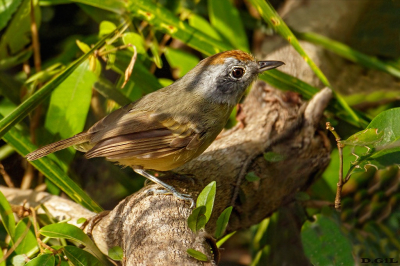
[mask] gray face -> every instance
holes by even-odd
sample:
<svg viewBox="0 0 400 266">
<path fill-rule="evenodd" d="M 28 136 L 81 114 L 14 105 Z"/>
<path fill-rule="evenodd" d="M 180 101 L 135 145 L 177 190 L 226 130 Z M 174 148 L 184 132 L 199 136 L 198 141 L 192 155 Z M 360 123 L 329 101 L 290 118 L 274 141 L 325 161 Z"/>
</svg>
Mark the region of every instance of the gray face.
<svg viewBox="0 0 400 266">
<path fill-rule="evenodd" d="M 256 61 L 240 61 L 234 58 L 226 58 L 223 64 L 208 65 L 204 66 L 200 64 L 187 74 L 183 79 L 188 80 L 197 80 L 191 83 L 194 87 L 193 92 L 212 102 L 231 105 L 231 106 L 237 104 L 247 87 L 257 78 L 259 71 L 259 67 Z"/>
<path fill-rule="evenodd" d="M 216 77 L 215 98 L 223 103 L 225 98 L 225 103 L 234 104 L 238 103 L 240 99 L 243 95 L 245 91 L 250 85 L 258 76 L 258 65 L 256 62 L 252 61 L 243 62 L 233 58 L 226 59 L 222 69 L 220 69 L 220 75 Z"/>
</svg>

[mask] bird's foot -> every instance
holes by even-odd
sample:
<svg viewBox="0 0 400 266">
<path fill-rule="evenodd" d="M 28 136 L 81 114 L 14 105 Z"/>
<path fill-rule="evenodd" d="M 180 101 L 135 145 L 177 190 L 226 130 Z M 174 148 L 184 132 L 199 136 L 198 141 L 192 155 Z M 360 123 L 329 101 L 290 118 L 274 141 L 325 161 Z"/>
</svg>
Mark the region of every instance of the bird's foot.
<svg viewBox="0 0 400 266">
<path fill-rule="evenodd" d="M 195 205 L 195 203 L 193 199 L 190 194 L 186 194 L 177 192 L 175 189 L 167 189 L 163 188 L 161 189 L 155 188 L 151 188 L 147 190 L 146 193 L 158 194 L 163 195 L 167 195 L 171 194 L 178 198 L 178 199 L 190 202 L 190 208 L 193 208 Z"/>
</svg>

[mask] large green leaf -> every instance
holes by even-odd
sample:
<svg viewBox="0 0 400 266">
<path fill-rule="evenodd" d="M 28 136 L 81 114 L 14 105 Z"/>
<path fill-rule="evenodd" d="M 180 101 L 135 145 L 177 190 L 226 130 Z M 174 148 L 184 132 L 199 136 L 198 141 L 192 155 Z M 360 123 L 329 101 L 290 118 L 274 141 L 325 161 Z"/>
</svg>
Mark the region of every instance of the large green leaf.
<svg viewBox="0 0 400 266">
<path fill-rule="evenodd" d="M 30 36 L 31 32 L 31 20 L 30 16 L 31 4 L 31 0 L 24 0 L 19 6 L 18 11 L 14 14 L 12 19 L 1 38 L 0 43 L 0 58 L 3 60 L 14 55 L 15 55 L 23 50 L 27 44 L 31 42 Z M 40 25 L 41 18 L 40 13 L 40 9 L 38 6 L 38 1 L 36 0 L 33 3 L 35 14 L 35 18 L 38 28 Z M 0 3 L 4 3 L 1 0 Z"/>
<path fill-rule="evenodd" d="M 50 102 L 45 121 L 45 128 L 54 136 L 45 139 L 47 143 L 54 142 L 58 140 L 67 138 L 79 133 L 83 130 L 90 105 L 92 91 L 92 87 L 97 78 L 93 72 L 89 68 L 89 62 L 87 60 L 79 66 L 55 89 L 51 95 Z M 59 151 L 58 155 L 68 164 L 70 163 L 76 150 L 71 147 L 67 150 Z"/>
<path fill-rule="evenodd" d="M 78 266 L 102 266 L 105 264 L 101 262 L 97 258 L 88 252 L 84 250 L 74 246 L 70 246 L 68 245 L 63 248 L 64 253 L 72 264 Z"/>
<path fill-rule="evenodd" d="M 209 0 L 208 5 L 209 15 L 211 24 L 216 28 L 220 35 L 227 39 L 232 46 L 238 49 L 248 52 L 250 51 L 246 33 L 244 29 L 239 13 L 235 6 L 232 4 L 230 0 Z"/>
<path fill-rule="evenodd" d="M 14 242 L 15 226 L 15 221 L 13 212 L 9 203 L 3 194 L 3 193 L 0 192 L 0 212 L 1 220 L 4 226 L 4 227 L 11 238 L 11 241 Z"/>
<path fill-rule="evenodd" d="M 5 133 L 17 123 L 21 121 L 25 117 L 37 106 L 56 88 L 83 62 L 96 50 L 100 48 L 104 44 L 107 39 L 111 37 L 115 33 L 111 33 L 110 35 L 106 36 L 96 43 L 88 53 L 86 53 L 68 67 L 60 74 L 51 81 L 49 82 L 15 109 L 14 111 L 0 121 L 0 137 L 4 136 Z M 121 28 L 120 26 L 118 30 Z"/>
<path fill-rule="evenodd" d="M 20 4 L 21 2 L 21 0 L 2 0 L 4 1 L 0 1 L 0 30 L 1 30 L 6 26 L 8 21 L 10 20 L 12 15 L 16 10 Z"/>
<path fill-rule="evenodd" d="M 354 260 L 352 254 L 352 247 L 350 241 L 344 236 L 339 227 L 332 219 L 321 215 L 317 215 L 315 222 L 311 222 L 307 221 L 303 226 L 301 234 L 302 241 L 305 253 L 313 265 L 354 265 Z"/>
<path fill-rule="evenodd" d="M 348 175 L 358 172 L 362 172 L 367 170 L 369 165 L 379 170 L 391 165 L 400 165 L 400 125 L 399 121 L 400 113 L 400 108 L 394 108 L 381 113 L 373 119 L 365 130 L 358 132 L 351 136 L 347 140 L 343 140 L 342 143 L 351 146 L 355 147 L 353 153 L 356 157 L 349 170 Z"/>
<path fill-rule="evenodd" d="M 38 247 L 38 245 L 35 234 L 34 227 L 29 217 L 27 217 L 21 220 L 20 220 L 16 227 L 15 234 L 15 242 L 20 241 L 20 242 L 16 248 L 15 248 L 14 252 L 19 255 L 28 253 L 31 250 Z"/>
<path fill-rule="evenodd" d="M 65 223 L 59 223 L 57 224 L 53 224 L 42 227 L 39 231 L 42 235 L 53 238 L 63 238 L 71 240 L 83 245 L 90 250 L 93 255 L 103 263 L 103 265 L 110 265 L 110 263 L 103 253 L 101 252 L 89 237 L 82 230 L 75 226 Z"/>
<path fill-rule="evenodd" d="M 26 266 L 54 266 L 55 264 L 55 258 L 53 254 L 43 254 L 33 259 L 26 264 Z"/>
</svg>

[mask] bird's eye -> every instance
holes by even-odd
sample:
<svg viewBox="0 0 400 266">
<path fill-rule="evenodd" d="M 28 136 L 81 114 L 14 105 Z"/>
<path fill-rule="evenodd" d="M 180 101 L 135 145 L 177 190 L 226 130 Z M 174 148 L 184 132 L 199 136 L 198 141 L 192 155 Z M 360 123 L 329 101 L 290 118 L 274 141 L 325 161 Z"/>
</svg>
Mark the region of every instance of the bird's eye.
<svg viewBox="0 0 400 266">
<path fill-rule="evenodd" d="M 232 69 L 231 75 L 235 78 L 237 79 L 242 77 L 244 75 L 245 71 L 243 68 L 239 67 L 236 67 Z"/>
</svg>

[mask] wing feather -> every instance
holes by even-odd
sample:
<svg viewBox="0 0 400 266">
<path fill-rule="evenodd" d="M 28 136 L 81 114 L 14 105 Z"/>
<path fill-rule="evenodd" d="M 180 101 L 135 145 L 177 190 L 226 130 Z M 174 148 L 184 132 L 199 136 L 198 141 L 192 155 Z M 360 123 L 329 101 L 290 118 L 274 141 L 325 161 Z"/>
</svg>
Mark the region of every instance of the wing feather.
<svg viewBox="0 0 400 266">
<path fill-rule="evenodd" d="M 117 160 L 129 158 L 145 159 L 156 158 L 160 158 L 186 148 L 188 145 L 195 146 L 200 145 L 200 134 L 195 132 L 188 124 L 182 124 L 167 116 L 163 115 L 155 114 L 151 112 L 129 112 L 128 108 L 123 113 L 113 115 L 112 120 L 104 121 L 100 121 L 89 130 L 93 134 L 90 142 L 96 144 L 84 155 L 88 158 L 101 157 L 106 157 L 111 160 Z"/>
</svg>

